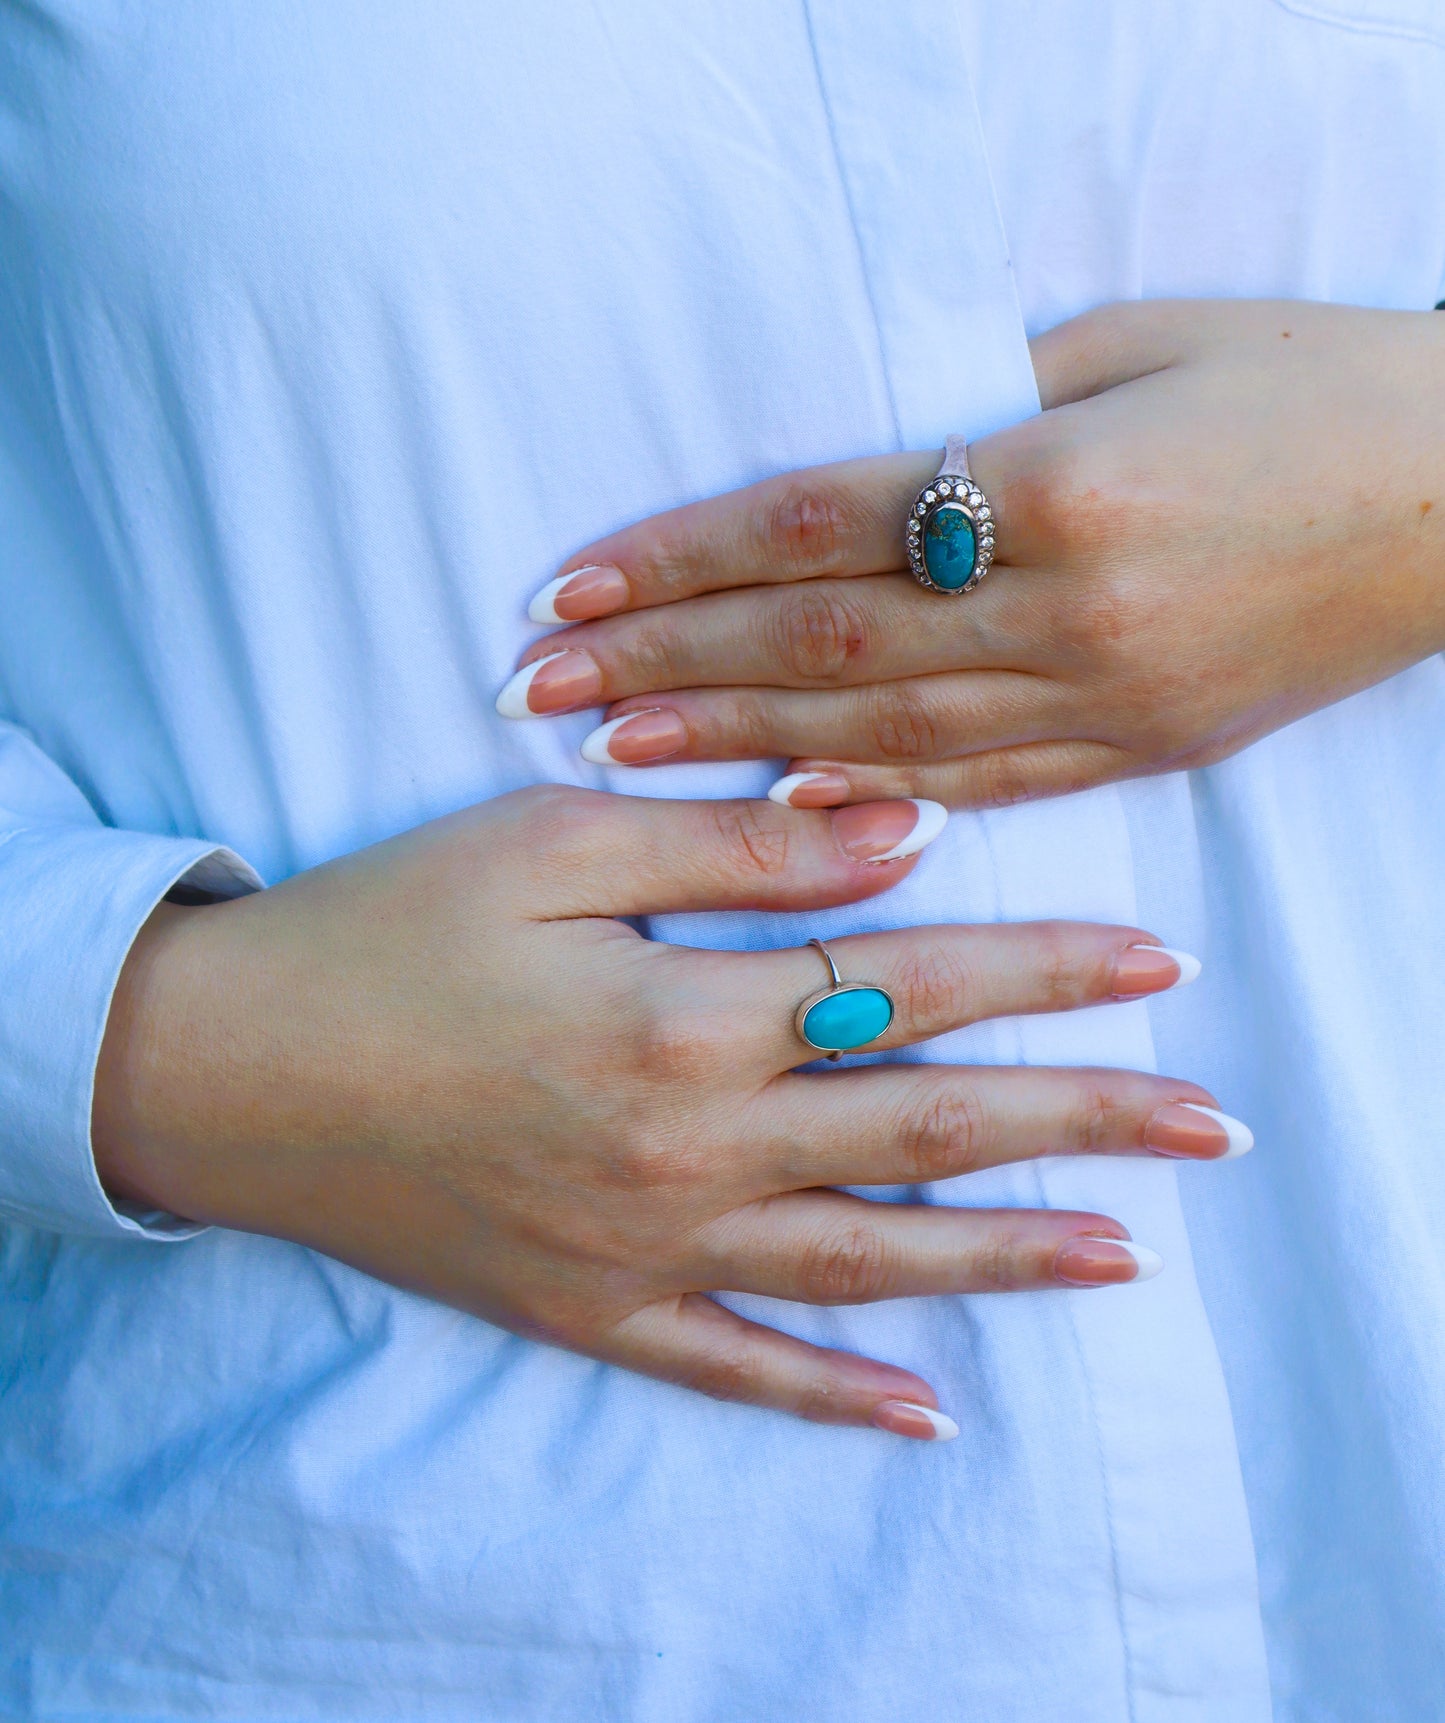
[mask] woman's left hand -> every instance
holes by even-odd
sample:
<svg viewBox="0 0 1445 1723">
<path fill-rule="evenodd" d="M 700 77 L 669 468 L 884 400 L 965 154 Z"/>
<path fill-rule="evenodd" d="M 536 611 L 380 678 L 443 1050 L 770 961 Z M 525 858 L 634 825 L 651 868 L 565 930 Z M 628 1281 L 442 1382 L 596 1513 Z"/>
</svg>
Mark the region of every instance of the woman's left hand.
<svg viewBox="0 0 1445 1723">
<path fill-rule="evenodd" d="M 902 529 L 911 500 L 938 468 L 938 453 L 892 455 L 798 472 L 658 516 L 603 540 L 573 558 L 533 605 L 534 618 L 582 624 L 534 643 L 498 703 L 512 717 L 609 704 L 608 722 L 583 745 L 589 758 L 627 763 L 789 757 L 779 796 L 804 807 L 917 795 L 963 808 L 1054 795 L 1114 779 L 1211 763 L 1293 719 L 1379 681 L 1445 646 L 1445 315 L 1375 312 L 1295 302 L 1123 303 L 1072 321 L 1033 343 L 1044 413 L 971 446 L 972 466 L 998 521 L 996 565 L 976 591 L 950 598 L 921 589 L 905 571 Z"/>
</svg>

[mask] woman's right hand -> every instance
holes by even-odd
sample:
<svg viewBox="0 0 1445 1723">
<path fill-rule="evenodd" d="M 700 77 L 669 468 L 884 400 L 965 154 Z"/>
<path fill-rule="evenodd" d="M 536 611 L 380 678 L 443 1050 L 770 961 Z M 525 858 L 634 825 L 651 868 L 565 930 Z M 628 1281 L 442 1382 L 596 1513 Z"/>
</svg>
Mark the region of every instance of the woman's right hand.
<svg viewBox="0 0 1445 1723">
<path fill-rule="evenodd" d="M 664 802 L 555 787 L 522 791 L 435 822 L 236 902 L 196 908 L 163 905 L 146 925 L 123 971 L 98 1067 L 93 1129 L 99 1167 L 113 1194 L 195 1219 L 290 1239 L 530 1336 L 718 1396 L 914 1436 L 950 1433 L 924 1380 L 887 1364 L 815 1347 L 739 1317 L 707 1295 L 723 1289 L 820 1304 L 1131 1280 L 1152 1263 L 1100 1214 L 874 1204 L 831 1187 L 921 1183 L 1050 1152 L 1224 1156 L 1232 1141 L 1205 1090 L 1173 1079 L 1122 1071 L 885 1065 L 816 1073 L 792 1026 L 796 1004 L 827 981 L 818 952 L 719 953 L 650 943 L 615 917 L 724 908 L 801 911 L 871 897 L 904 877 L 914 858 L 868 860 L 897 850 L 913 805 L 882 803 L 811 814 L 762 802 Z M 1162 989 L 1180 979 L 1178 966 L 1137 929 L 1055 924 L 910 929 L 833 941 L 842 973 L 886 986 L 898 1007 L 881 1048 L 913 1043 L 984 1017 L 1071 1008 Z"/>
</svg>

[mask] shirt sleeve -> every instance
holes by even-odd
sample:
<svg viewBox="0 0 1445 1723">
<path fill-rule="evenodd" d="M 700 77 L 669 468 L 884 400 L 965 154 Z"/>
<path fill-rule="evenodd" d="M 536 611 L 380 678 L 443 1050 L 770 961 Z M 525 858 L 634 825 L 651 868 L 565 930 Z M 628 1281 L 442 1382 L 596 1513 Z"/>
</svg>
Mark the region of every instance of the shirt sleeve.
<svg viewBox="0 0 1445 1723">
<path fill-rule="evenodd" d="M 177 1240 L 205 1229 L 168 1215 L 131 1210 L 108 1199 L 95 1168 L 89 1132 L 95 1067 L 115 983 L 135 935 L 158 903 L 178 887 L 192 897 L 231 898 L 262 887 L 259 877 L 235 852 L 204 840 L 150 835 L 106 827 L 76 785 L 18 727 L 0 722 L 0 1216 L 52 1231 L 101 1237 Z"/>
</svg>

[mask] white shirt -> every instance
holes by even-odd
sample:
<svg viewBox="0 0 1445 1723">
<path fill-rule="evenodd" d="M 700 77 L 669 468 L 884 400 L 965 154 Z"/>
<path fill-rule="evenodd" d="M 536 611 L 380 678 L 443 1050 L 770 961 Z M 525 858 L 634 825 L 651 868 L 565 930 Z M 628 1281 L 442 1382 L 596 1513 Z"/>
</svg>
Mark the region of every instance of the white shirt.
<svg viewBox="0 0 1445 1723">
<path fill-rule="evenodd" d="M 1025 334 L 1120 296 L 1276 294 L 1425 309 L 1445 293 L 1445 7 L 1436 0 L 1016 0 L 635 0 L 599 6 L 34 0 L 0 12 L 0 712 L 0 1369 L 0 1715 L 17 1718 L 465 1719 L 720 1723 L 925 1716 L 989 1723 L 1233 1723 L 1423 1719 L 1445 1691 L 1445 1299 L 1440 1026 L 1445 1017 L 1445 668 L 1435 659 L 1203 772 L 953 821 L 908 882 L 883 900 L 815 917 L 695 916 L 658 926 L 665 937 L 757 947 L 863 926 L 1060 914 L 1139 922 L 1207 961 L 1198 986 L 1152 1004 L 978 1027 L 917 1056 L 1154 1065 L 1208 1084 L 1258 1132 L 1257 1153 L 1225 1168 L 1060 1159 L 953 1182 L 927 1201 L 1077 1205 L 1116 1215 L 1169 1263 L 1149 1286 L 819 1310 L 741 1300 L 785 1327 L 923 1370 L 964 1432 L 936 1449 L 713 1402 L 515 1338 L 288 1244 L 114 1212 L 88 1153 L 89 1086 L 110 990 L 134 930 L 176 878 L 241 891 L 526 781 L 577 780 L 650 795 L 762 792 L 775 766 L 595 771 L 575 751 L 594 716 L 507 725 L 491 702 L 530 634 L 524 603 L 568 552 L 632 518 L 797 465 L 981 433 L 1037 410 Z"/>
</svg>

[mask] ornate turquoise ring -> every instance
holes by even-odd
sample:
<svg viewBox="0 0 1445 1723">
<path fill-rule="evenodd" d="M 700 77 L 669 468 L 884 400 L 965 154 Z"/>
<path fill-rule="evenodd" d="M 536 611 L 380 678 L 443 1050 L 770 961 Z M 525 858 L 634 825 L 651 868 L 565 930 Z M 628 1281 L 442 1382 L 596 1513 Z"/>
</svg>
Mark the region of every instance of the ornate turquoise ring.
<svg viewBox="0 0 1445 1723">
<path fill-rule="evenodd" d="M 821 940 L 811 939 L 808 944 L 818 950 L 829 967 L 830 985 L 806 998 L 797 1009 L 794 1026 L 800 1039 L 809 1047 L 835 1061 L 846 1051 L 856 1051 L 883 1035 L 892 1022 L 896 1006 L 889 992 L 871 984 L 843 982 L 830 952 Z"/>
<path fill-rule="evenodd" d="M 995 542 L 993 514 L 989 502 L 969 471 L 967 445 L 962 437 L 949 436 L 940 472 L 919 494 L 911 506 L 904 533 L 909 568 L 920 584 L 933 591 L 953 596 L 971 590 L 979 584 L 993 562 Z"/>
</svg>

